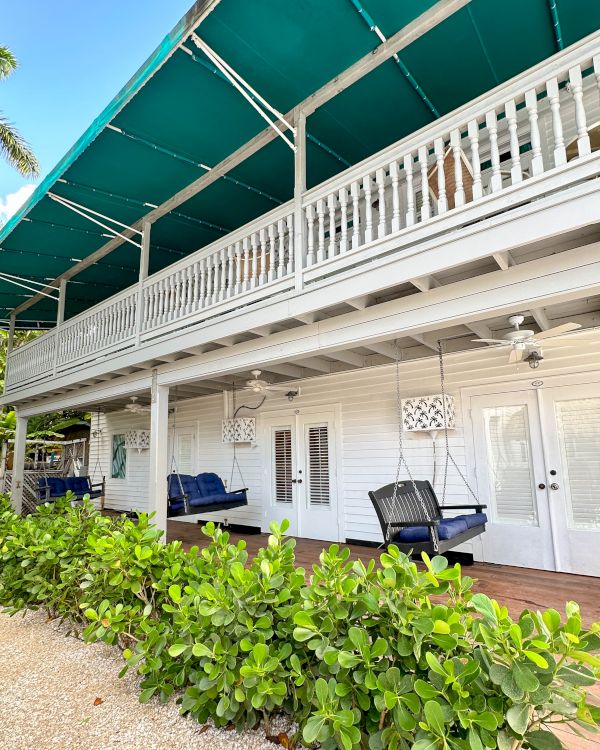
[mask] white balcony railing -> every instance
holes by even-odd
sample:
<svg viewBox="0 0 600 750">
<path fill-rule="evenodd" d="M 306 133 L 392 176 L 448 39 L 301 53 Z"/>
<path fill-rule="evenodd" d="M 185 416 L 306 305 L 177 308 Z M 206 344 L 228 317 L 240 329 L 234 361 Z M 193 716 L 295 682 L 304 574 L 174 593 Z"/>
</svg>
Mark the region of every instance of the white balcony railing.
<svg viewBox="0 0 600 750">
<path fill-rule="evenodd" d="M 303 287 L 350 268 L 360 274 L 360 266 L 380 253 L 401 252 L 404 244 L 431 225 L 430 233 L 448 231 L 549 192 L 569 188 L 571 168 L 583 163 L 591 152 L 590 130 L 600 127 L 600 33 L 588 39 L 324 183 L 306 192 L 298 205 L 291 201 L 228 235 L 67 322 L 8 355 L 6 386 L 8 391 L 134 347 L 140 348 L 179 327 L 196 325 L 238 307 L 282 293 L 302 293 Z M 512 194 L 500 210 L 495 197 Z M 304 226 L 294 229 L 294 216 L 299 213 Z M 302 247 L 295 247 L 299 236 L 303 238 Z"/>
</svg>

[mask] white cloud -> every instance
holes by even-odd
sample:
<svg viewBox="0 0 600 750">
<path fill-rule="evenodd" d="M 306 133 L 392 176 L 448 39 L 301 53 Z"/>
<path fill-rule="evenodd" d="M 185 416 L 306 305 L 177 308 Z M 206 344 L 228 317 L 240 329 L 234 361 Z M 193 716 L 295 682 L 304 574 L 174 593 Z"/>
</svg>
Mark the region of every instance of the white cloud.
<svg viewBox="0 0 600 750">
<path fill-rule="evenodd" d="M 10 217 L 14 215 L 30 196 L 34 191 L 37 185 L 31 184 L 25 184 L 16 191 L 5 196 L 0 196 L 0 226 L 2 226 Z"/>
</svg>

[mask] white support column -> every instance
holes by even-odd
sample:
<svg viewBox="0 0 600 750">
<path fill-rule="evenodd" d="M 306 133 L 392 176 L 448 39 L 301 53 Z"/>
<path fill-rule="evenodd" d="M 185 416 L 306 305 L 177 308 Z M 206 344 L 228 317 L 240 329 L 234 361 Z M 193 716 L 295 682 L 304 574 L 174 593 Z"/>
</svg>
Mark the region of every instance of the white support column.
<svg viewBox="0 0 600 750">
<path fill-rule="evenodd" d="M 60 330 L 64 322 L 66 299 L 66 291 L 68 280 L 62 277 L 59 284 L 59 292 L 56 323 L 54 346 L 54 376 L 57 372 L 59 354 L 60 348 Z"/>
<path fill-rule="evenodd" d="M 143 226 L 141 247 L 138 289 L 136 304 L 136 346 L 139 345 L 144 321 L 144 289 L 143 285 L 145 280 L 148 276 L 149 268 L 151 222 L 145 222 Z"/>
<path fill-rule="evenodd" d="M 302 203 L 303 196 L 306 190 L 306 115 L 298 110 L 295 120 L 295 142 L 296 150 L 294 156 L 294 171 L 295 175 L 294 190 L 294 250 L 295 272 L 295 288 L 300 291 L 304 285 L 303 275 L 306 259 L 306 234 Z"/>
<path fill-rule="evenodd" d="M 24 473 L 25 459 L 26 441 L 28 418 L 21 416 L 17 411 L 16 422 L 16 428 L 14 445 L 11 496 L 11 502 L 15 512 L 21 513 L 23 496 Z"/>
<path fill-rule="evenodd" d="M 154 522 L 158 528 L 164 531 L 163 541 L 166 541 L 167 509 L 168 442 L 168 425 L 169 387 L 157 384 L 157 372 L 154 370 L 152 384 L 150 459 L 149 488 L 148 496 L 150 513 L 155 512 Z"/>
<path fill-rule="evenodd" d="M 14 347 L 14 339 L 16 324 L 16 313 L 11 313 L 9 321 L 9 328 L 7 346 L 7 354 L 11 353 Z"/>
</svg>

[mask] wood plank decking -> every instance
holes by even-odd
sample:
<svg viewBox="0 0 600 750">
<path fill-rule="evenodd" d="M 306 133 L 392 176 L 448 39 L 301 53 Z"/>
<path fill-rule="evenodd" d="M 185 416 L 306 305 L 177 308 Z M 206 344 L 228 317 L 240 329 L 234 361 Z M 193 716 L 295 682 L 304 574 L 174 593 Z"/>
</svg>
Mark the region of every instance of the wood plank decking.
<svg viewBox="0 0 600 750">
<path fill-rule="evenodd" d="M 587 624 L 600 620 L 600 579 L 583 576 L 476 562 L 465 571 L 477 580 L 476 588 L 506 605 L 513 616 L 517 616 L 523 609 L 543 609 L 551 607 L 563 612 L 567 600 L 575 600 L 580 604 L 584 620 Z M 197 524 L 178 521 L 168 521 L 168 540 L 180 539 L 186 548 L 193 545 L 204 546 L 209 542 Z M 298 564 L 308 569 L 317 561 L 321 551 L 328 543 L 306 539 L 297 539 L 296 558 Z M 266 546 L 267 534 L 245 535 L 231 532 L 232 542 L 245 538 L 249 555 L 254 555 L 260 547 Z M 366 561 L 379 556 L 380 552 L 375 548 L 356 545 L 345 545 L 350 547 L 352 558 Z"/>
</svg>

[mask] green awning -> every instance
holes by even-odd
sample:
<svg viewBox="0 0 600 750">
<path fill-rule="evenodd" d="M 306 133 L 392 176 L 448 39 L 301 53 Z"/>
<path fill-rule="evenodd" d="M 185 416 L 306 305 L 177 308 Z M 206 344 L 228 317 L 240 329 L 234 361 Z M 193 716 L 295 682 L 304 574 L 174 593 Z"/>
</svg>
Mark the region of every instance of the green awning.
<svg viewBox="0 0 600 750">
<path fill-rule="evenodd" d="M 266 128 L 264 121 L 191 41 L 185 42 L 193 56 L 177 48 L 187 32 L 188 13 L 43 182 L 25 206 L 0 232 L 0 270 L 39 282 L 50 281 L 104 245 L 108 239 L 104 230 L 47 197 L 49 190 L 129 225 L 203 174 Z M 549 0 L 474 0 L 400 53 L 401 65 L 390 59 L 314 113 L 308 120 L 308 184 L 313 186 L 439 117 L 600 28 L 599 0 L 556 0 L 559 28 L 554 27 Z M 196 32 L 277 109 L 285 113 L 381 43 L 365 21 L 371 19 L 388 38 L 436 3 L 432 0 L 392 1 L 388 0 L 299 0 L 290 3 L 277 0 L 221 0 Z M 150 272 L 155 272 L 293 197 L 293 153 L 279 138 L 156 223 L 152 232 Z M 66 316 L 71 317 L 137 281 L 138 251 L 127 242 L 74 278 L 68 288 Z M 0 280 L 0 321 L 31 295 L 29 291 Z M 45 298 L 20 315 L 22 325 L 53 323 L 57 303 Z"/>
</svg>

